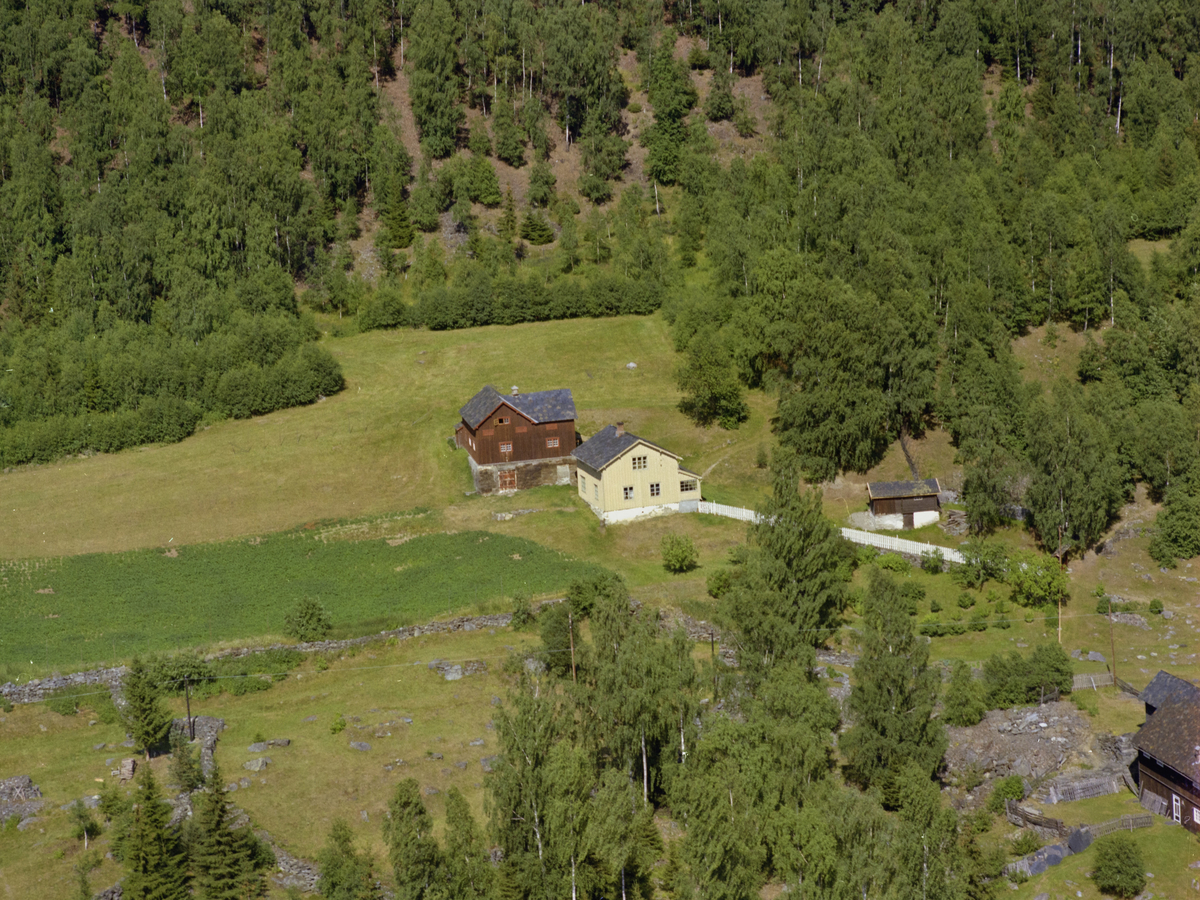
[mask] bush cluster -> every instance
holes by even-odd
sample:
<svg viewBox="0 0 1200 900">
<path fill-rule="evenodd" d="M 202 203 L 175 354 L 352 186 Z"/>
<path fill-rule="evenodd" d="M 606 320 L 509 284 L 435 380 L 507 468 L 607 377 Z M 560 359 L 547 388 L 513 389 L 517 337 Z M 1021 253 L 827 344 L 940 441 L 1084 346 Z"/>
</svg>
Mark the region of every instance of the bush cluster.
<svg viewBox="0 0 1200 900">
<path fill-rule="evenodd" d="M 605 317 L 633 314 L 646 315 L 658 309 L 663 299 L 663 286 L 652 279 L 635 279 L 613 274 L 598 275 L 592 278 L 561 277 L 547 285 L 538 277 L 517 277 L 503 273 L 493 277 L 484 271 L 478 271 L 461 283 L 429 287 L 420 294 L 417 304 L 409 309 L 409 325 L 425 325 L 432 330 L 447 330 L 497 324 L 506 324 L 587 317 Z M 373 324 L 399 315 L 398 309 L 393 302 L 390 315 L 374 307 L 363 327 L 380 327 Z"/>
<path fill-rule="evenodd" d="M 1069 693 L 1072 687 L 1073 671 L 1070 659 L 1061 646 L 1055 643 L 1045 643 L 1036 647 L 1027 658 L 1014 651 L 1008 654 L 996 654 L 985 662 L 983 678 L 985 697 L 990 708 L 1003 708 L 1038 702 L 1043 695 L 1056 689 L 1063 694 Z"/>
</svg>

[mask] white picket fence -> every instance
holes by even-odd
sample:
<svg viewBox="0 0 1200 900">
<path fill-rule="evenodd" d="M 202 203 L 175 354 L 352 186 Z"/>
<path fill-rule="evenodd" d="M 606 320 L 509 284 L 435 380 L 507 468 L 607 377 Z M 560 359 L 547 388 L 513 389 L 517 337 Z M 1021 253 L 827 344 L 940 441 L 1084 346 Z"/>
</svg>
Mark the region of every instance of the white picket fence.
<svg viewBox="0 0 1200 900">
<path fill-rule="evenodd" d="M 848 528 L 841 528 L 842 537 L 854 543 L 871 546 L 881 549 L 911 556 L 919 557 L 934 551 L 940 552 L 945 561 L 960 564 L 964 563 L 964 557 L 959 551 L 944 547 Z"/>
<path fill-rule="evenodd" d="M 933 551 L 939 551 L 945 561 L 960 564 L 964 562 L 963 555 L 957 550 L 930 544 L 902 539 L 849 528 L 841 528 L 842 537 L 854 543 L 872 546 L 881 549 L 917 557 Z M 697 512 L 711 514 L 756 523 L 760 522 L 760 517 L 754 510 L 705 501 L 698 501 Z"/>
<path fill-rule="evenodd" d="M 753 510 L 700 500 L 698 504 L 698 512 L 716 515 L 754 523 L 759 523 L 759 515 Z"/>
</svg>

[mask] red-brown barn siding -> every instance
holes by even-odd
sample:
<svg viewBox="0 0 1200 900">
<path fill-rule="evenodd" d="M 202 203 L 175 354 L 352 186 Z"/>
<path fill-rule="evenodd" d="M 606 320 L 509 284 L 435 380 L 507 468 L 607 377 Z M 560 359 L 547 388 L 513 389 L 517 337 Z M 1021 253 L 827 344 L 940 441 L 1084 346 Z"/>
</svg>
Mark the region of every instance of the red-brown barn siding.
<svg viewBox="0 0 1200 900">
<path fill-rule="evenodd" d="M 465 422 L 460 430 L 458 443 L 481 465 L 501 464 L 507 462 L 547 459 L 569 456 L 575 447 L 575 428 L 573 420 L 537 424 L 506 404 L 502 404 L 475 429 Z M 501 443 L 511 443 L 513 451 L 503 454 L 500 449 Z M 558 447 L 547 447 L 547 441 L 558 439 Z M 507 418 L 509 424 L 499 424 L 498 419 Z"/>
<path fill-rule="evenodd" d="M 922 497 L 900 498 L 878 498 L 870 501 L 871 512 L 876 515 L 901 514 L 911 514 L 916 512 L 940 510 L 939 501 L 936 495 Z"/>
<path fill-rule="evenodd" d="M 1148 757 L 1145 753 L 1140 753 L 1138 759 L 1138 782 L 1142 789 L 1163 798 L 1166 802 L 1168 819 L 1173 816 L 1173 797 L 1179 797 L 1181 801 L 1181 824 L 1190 831 L 1200 833 L 1200 823 L 1196 822 L 1193 810 L 1200 809 L 1200 790 L 1180 774 Z"/>
</svg>

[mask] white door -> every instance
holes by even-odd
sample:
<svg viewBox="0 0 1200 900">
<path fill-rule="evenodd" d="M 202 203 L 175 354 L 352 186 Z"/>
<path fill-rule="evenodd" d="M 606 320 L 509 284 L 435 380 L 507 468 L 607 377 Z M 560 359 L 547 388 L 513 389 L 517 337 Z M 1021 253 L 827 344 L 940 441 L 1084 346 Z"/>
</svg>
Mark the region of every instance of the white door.
<svg viewBox="0 0 1200 900">
<path fill-rule="evenodd" d="M 1177 823 L 1181 823 L 1182 813 L 1182 807 L 1181 798 L 1176 795 L 1172 795 L 1172 806 L 1173 820 Z"/>
</svg>

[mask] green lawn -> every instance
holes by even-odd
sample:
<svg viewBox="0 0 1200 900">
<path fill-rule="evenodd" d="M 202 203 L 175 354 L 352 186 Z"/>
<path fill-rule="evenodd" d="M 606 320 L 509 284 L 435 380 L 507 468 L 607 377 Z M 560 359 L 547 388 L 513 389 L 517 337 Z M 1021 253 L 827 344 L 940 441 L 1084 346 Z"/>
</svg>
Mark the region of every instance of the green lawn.
<svg viewBox="0 0 1200 900">
<path fill-rule="evenodd" d="M 473 531 L 408 537 L 403 528 L 418 517 L 388 519 L 398 537 L 355 540 L 331 539 L 355 531 L 355 524 L 221 543 L 190 546 L 165 554 L 157 549 L 77 556 L 30 565 L 19 562 L 0 565 L 0 598 L 7 624 L 0 638 L 0 675 L 28 677 L 54 669 L 68 671 L 102 662 L 126 659 L 135 654 L 280 635 L 286 613 L 303 597 L 316 598 L 328 609 L 340 634 L 368 633 L 421 621 L 523 592 L 533 595 L 560 592 L 594 567 L 519 537 Z"/>
</svg>

